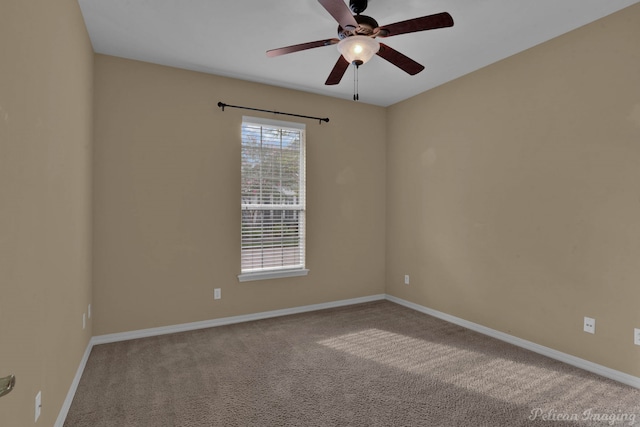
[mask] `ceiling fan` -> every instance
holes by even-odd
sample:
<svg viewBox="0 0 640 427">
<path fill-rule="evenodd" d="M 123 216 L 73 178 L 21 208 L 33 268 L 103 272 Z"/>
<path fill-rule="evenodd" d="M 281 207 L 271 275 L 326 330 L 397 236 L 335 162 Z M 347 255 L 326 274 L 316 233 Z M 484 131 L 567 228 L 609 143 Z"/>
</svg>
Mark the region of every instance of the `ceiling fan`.
<svg viewBox="0 0 640 427">
<path fill-rule="evenodd" d="M 376 20 L 371 17 L 361 14 L 366 8 L 369 0 L 350 0 L 349 7 L 341 0 L 317 0 L 339 24 L 338 29 L 338 38 L 333 38 L 289 46 L 270 50 L 266 52 L 268 57 L 273 57 L 319 47 L 337 44 L 341 54 L 324 85 L 335 85 L 339 83 L 351 63 L 358 67 L 365 63 L 375 54 L 386 60 L 411 75 L 415 75 L 423 70 L 424 66 L 386 45 L 375 40 L 378 36 L 382 38 L 403 34 L 453 26 L 454 22 L 450 14 L 445 12 L 407 20 L 383 26 L 379 26 Z"/>
</svg>

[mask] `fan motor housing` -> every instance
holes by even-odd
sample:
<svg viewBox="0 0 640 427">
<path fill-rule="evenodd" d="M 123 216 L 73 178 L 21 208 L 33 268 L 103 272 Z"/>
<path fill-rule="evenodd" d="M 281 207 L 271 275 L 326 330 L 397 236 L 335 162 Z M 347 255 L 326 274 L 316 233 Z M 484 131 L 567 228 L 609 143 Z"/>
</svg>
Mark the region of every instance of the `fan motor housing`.
<svg viewBox="0 0 640 427">
<path fill-rule="evenodd" d="M 355 15 L 354 18 L 358 24 L 358 28 L 352 31 L 348 30 L 345 30 L 342 26 L 338 26 L 338 36 L 341 40 L 350 36 L 356 35 L 369 36 L 374 35 L 374 30 L 378 28 L 379 26 L 377 22 L 374 18 L 364 15 Z"/>
</svg>

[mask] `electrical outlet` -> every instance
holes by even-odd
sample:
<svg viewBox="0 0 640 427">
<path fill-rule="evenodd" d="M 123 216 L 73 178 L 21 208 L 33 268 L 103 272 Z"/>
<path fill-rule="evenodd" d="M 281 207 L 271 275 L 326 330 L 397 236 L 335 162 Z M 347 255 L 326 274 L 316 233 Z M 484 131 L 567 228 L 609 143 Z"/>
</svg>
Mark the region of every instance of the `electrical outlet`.
<svg viewBox="0 0 640 427">
<path fill-rule="evenodd" d="M 634 344 L 640 346 L 640 328 L 634 328 Z"/>
<path fill-rule="evenodd" d="M 215 288 L 214 291 L 214 299 L 217 300 L 221 299 L 221 289 L 219 288 Z"/>
<path fill-rule="evenodd" d="M 410 277 L 409 275 L 405 275 L 404 278 L 404 283 L 405 285 L 409 285 L 410 283 Z"/>
<path fill-rule="evenodd" d="M 583 326 L 584 331 L 593 334 L 595 334 L 595 322 L 596 322 L 594 318 L 584 317 L 584 328 Z"/>
<path fill-rule="evenodd" d="M 83 313 L 82 322 L 82 326 L 84 330 L 86 327 L 86 313 Z"/>
<path fill-rule="evenodd" d="M 88 313 L 88 318 L 90 319 L 92 314 L 91 313 L 91 304 L 88 304 L 88 310 L 87 315 Z"/>
<path fill-rule="evenodd" d="M 39 418 L 40 417 L 42 404 L 41 403 L 41 391 L 39 391 L 36 396 L 35 399 L 35 421 L 37 422 Z"/>
</svg>

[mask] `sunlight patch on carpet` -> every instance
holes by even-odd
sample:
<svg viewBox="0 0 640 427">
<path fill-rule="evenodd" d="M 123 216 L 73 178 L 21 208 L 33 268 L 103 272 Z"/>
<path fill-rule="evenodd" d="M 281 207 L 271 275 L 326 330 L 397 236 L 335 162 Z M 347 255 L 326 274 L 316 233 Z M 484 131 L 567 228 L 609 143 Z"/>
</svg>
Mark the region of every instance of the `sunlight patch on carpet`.
<svg viewBox="0 0 640 427">
<path fill-rule="evenodd" d="M 414 374 L 423 375 L 468 390 L 487 395 L 500 400 L 517 404 L 525 404 L 536 396 L 543 396 L 550 392 L 557 393 L 562 389 L 565 398 L 578 399 L 585 403 L 589 396 L 604 385 L 595 380 L 579 382 L 577 388 L 573 375 L 519 361 L 498 357 L 494 354 L 486 354 L 481 351 L 462 348 L 458 346 L 419 339 L 378 329 L 372 328 L 319 341 L 321 345 Z"/>
</svg>

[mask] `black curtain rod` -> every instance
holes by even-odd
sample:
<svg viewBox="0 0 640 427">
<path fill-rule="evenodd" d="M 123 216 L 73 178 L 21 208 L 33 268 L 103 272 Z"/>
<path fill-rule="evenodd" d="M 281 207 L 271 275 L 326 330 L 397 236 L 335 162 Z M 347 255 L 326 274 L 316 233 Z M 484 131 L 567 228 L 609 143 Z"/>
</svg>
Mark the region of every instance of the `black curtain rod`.
<svg viewBox="0 0 640 427">
<path fill-rule="evenodd" d="M 224 107 L 236 108 L 255 111 L 277 114 L 281 115 L 285 115 L 303 118 L 318 120 L 320 125 L 323 121 L 325 122 L 329 122 L 329 118 L 322 118 L 310 116 L 296 114 L 290 113 L 286 113 L 275 111 L 260 109 L 226 104 L 222 102 L 218 102 L 218 106 L 224 111 Z"/>
</svg>

